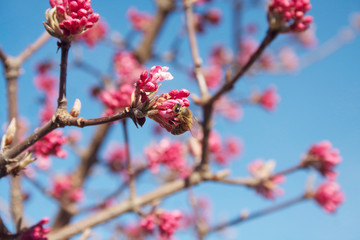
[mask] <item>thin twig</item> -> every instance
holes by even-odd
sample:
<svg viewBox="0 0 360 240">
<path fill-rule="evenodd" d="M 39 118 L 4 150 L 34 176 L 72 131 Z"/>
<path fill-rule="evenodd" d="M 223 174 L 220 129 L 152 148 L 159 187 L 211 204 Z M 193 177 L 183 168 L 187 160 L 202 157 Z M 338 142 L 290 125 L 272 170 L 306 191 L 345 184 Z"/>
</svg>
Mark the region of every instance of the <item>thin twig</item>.
<svg viewBox="0 0 360 240">
<path fill-rule="evenodd" d="M 51 120 L 38 129 L 36 129 L 34 133 L 19 143 L 7 150 L 4 154 L 0 154 L 0 163 L 6 163 L 3 165 L 6 165 L 7 160 L 14 158 L 24 151 L 33 144 L 49 133 L 55 129 L 59 127 L 69 126 L 84 127 L 88 126 L 99 125 L 130 117 L 132 113 L 125 110 L 109 116 L 98 118 L 91 119 L 77 118 L 70 116 L 71 115 L 62 116 L 62 118 L 55 118 L 55 120 Z M 0 178 L 8 174 L 9 173 L 0 174 Z"/>
<path fill-rule="evenodd" d="M 197 80 L 201 95 L 202 99 L 206 101 L 209 96 L 208 89 L 206 83 L 205 78 L 202 71 L 202 60 L 200 56 L 198 47 L 197 43 L 195 27 L 194 23 L 193 10 L 193 0 L 185 0 L 184 3 L 186 18 L 187 28 L 189 39 L 191 52 L 194 64 L 194 70 L 195 76 Z"/>
<path fill-rule="evenodd" d="M 42 35 L 33 43 L 30 45 L 22 52 L 17 57 L 20 62 L 21 63 L 25 62 L 30 56 L 46 43 L 50 38 L 50 36 L 47 31 L 44 31 Z"/>
<path fill-rule="evenodd" d="M 7 56 L 4 52 L 0 46 L 0 60 L 1 60 L 4 65 L 7 59 Z"/>
<path fill-rule="evenodd" d="M 129 178 L 129 186 L 130 196 L 130 200 L 132 200 L 135 198 L 136 194 L 135 184 L 134 173 L 134 168 L 133 170 L 130 154 L 130 145 L 128 132 L 127 127 L 127 123 L 126 119 L 122 121 L 123 127 L 124 136 L 126 152 L 126 163 L 127 171 Z"/>
<path fill-rule="evenodd" d="M 59 90 L 57 111 L 59 110 L 62 111 L 66 111 L 67 107 L 66 90 L 66 86 L 67 78 L 66 80 L 67 74 L 67 67 L 68 55 L 71 44 L 71 42 L 62 41 L 61 43 L 58 43 L 60 48 L 61 48 L 61 54 L 60 73 Z"/>
<path fill-rule="evenodd" d="M 299 164 L 294 166 L 278 172 L 272 174 L 268 177 L 263 179 L 257 179 L 253 177 L 237 178 L 229 178 L 219 179 L 214 179 L 214 181 L 230 184 L 237 185 L 241 185 L 249 187 L 253 187 L 256 186 L 262 182 L 272 178 L 275 176 L 282 175 L 286 175 L 294 172 L 303 168 L 304 166 L 301 164 Z"/>
<path fill-rule="evenodd" d="M 252 214 L 247 214 L 238 216 L 233 219 L 223 223 L 214 226 L 208 229 L 207 234 L 213 233 L 224 229 L 231 226 L 245 222 L 249 220 L 255 219 L 262 216 L 269 214 L 276 211 L 284 209 L 295 204 L 303 201 L 307 199 L 308 199 L 305 195 L 301 195 L 301 196 L 290 200 L 280 204 L 255 212 Z"/>
<path fill-rule="evenodd" d="M 261 55 L 267 46 L 276 38 L 279 33 L 276 31 L 269 29 L 268 28 L 266 35 L 261 44 L 255 52 L 250 58 L 248 61 L 230 81 L 226 81 L 224 85 L 205 103 L 211 106 L 218 98 L 219 100 L 220 96 L 229 91 L 233 88 L 235 83 L 246 73 L 255 62 Z"/>
</svg>

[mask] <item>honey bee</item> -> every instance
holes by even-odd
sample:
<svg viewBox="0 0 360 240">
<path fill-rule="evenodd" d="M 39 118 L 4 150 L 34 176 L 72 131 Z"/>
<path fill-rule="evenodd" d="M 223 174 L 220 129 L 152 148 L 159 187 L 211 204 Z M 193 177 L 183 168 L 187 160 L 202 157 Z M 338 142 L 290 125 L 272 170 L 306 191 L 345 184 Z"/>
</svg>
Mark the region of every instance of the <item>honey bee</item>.
<svg viewBox="0 0 360 240">
<path fill-rule="evenodd" d="M 176 135 L 180 135 L 190 130 L 193 126 L 193 125 L 197 123 L 197 119 L 194 117 L 192 113 L 188 107 L 182 107 L 181 104 L 175 104 L 172 110 L 178 116 L 175 116 L 179 119 L 175 122 L 179 123 L 177 125 L 173 124 L 171 132 L 171 134 Z"/>
</svg>

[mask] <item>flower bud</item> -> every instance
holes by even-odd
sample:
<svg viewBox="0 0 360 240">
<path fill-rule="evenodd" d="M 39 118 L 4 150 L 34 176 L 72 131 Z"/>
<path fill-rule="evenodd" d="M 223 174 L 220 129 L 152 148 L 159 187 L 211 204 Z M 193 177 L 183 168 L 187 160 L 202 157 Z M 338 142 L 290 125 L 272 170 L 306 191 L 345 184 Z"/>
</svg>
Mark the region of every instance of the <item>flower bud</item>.
<svg viewBox="0 0 360 240">
<path fill-rule="evenodd" d="M 16 130 L 16 120 L 17 119 L 13 118 L 10 123 L 7 129 L 7 131 L 5 135 L 3 136 L 2 143 L 2 147 L 7 146 L 8 146 L 12 143 L 14 138 L 15 138 Z"/>
<path fill-rule="evenodd" d="M 81 103 L 79 99 L 76 99 L 74 103 L 73 107 L 70 112 L 70 115 L 74 117 L 77 117 L 80 113 L 81 107 Z"/>
</svg>

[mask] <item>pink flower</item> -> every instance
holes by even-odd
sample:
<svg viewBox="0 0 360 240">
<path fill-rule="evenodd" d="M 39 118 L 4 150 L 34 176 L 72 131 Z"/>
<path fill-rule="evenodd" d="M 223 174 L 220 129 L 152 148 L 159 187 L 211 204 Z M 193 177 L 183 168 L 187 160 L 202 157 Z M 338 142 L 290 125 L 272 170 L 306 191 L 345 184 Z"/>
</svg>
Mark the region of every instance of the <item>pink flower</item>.
<svg viewBox="0 0 360 240">
<path fill-rule="evenodd" d="M 153 16 L 147 13 L 138 11 L 136 8 L 133 7 L 129 9 L 127 13 L 129 19 L 131 23 L 133 28 L 138 31 L 145 32 L 146 32 L 150 25 L 152 24 L 153 20 Z"/>
<path fill-rule="evenodd" d="M 49 220 L 48 218 L 43 218 L 40 222 L 30 228 L 23 231 L 24 232 L 20 234 L 19 240 L 47 240 L 46 234 L 50 232 L 50 228 L 45 228 L 42 226 L 46 224 L 50 221 Z"/>
<path fill-rule="evenodd" d="M 223 78 L 223 73 L 222 68 L 218 65 L 214 64 L 209 66 L 208 67 L 203 69 L 203 72 L 205 80 L 207 85 L 210 89 L 214 89 L 218 87 L 221 82 Z"/>
<path fill-rule="evenodd" d="M 113 89 L 111 89 L 103 90 L 99 95 L 99 99 L 104 103 L 107 108 L 106 113 L 105 111 L 104 115 L 107 116 L 114 114 L 119 111 L 120 111 L 126 107 L 129 107 L 131 104 L 131 95 L 134 90 L 133 86 L 129 84 L 122 84 L 117 90 Z"/>
<path fill-rule="evenodd" d="M 175 231 L 179 226 L 179 221 L 181 220 L 182 216 L 181 212 L 179 210 L 175 210 L 170 212 L 165 212 L 165 211 L 159 214 L 158 213 L 158 218 L 159 224 L 158 222 L 161 237 L 164 239 L 171 239 L 171 237 L 175 232 Z"/>
<path fill-rule="evenodd" d="M 112 172 L 119 172 L 123 170 L 126 166 L 125 167 L 126 161 L 126 149 L 124 145 L 116 144 L 112 144 L 108 150 L 107 153 L 106 161 L 110 168 Z"/>
<path fill-rule="evenodd" d="M 159 96 L 153 106 L 153 109 L 151 115 L 149 112 L 148 117 L 159 123 L 161 127 L 165 128 L 170 133 L 173 128 L 179 124 L 177 116 L 178 114 L 173 111 L 173 109 L 176 104 L 180 104 L 181 107 L 189 107 L 190 103 L 187 98 L 190 94 L 189 90 L 183 89 L 180 90 L 174 89 L 169 92 L 170 93 L 165 93 Z"/>
<path fill-rule="evenodd" d="M 156 226 L 155 223 L 155 218 L 154 214 L 150 214 L 148 215 L 144 218 L 142 219 L 140 224 L 142 228 L 146 230 L 146 231 L 150 231 L 150 232 L 154 230 Z"/>
<path fill-rule="evenodd" d="M 254 187 L 257 192 L 258 193 L 266 198 L 271 199 L 275 199 L 276 195 L 281 196 L 284 191 L 278 187 L 278 184 L 284 183 L 285 179 L 284 175 L 279 175 L 271 176 L 276 164 L 275 161 L 271 160 L 264 162 L 263 159 L 258 159 L 249 164 L 248 170 L 258 182 Z"/>
<path fill-rule="evenodd" d="M 305 16 L 306 12 L 308 12 L 311 8 L 310 0 L 273 0 L 269 3 L 268 10 L 268 20 L 271 28 L 285 32 L 289 31 L 294 32 L 298 32 L 306 30 L 313 21 L 313 16 Z"/>
<path fill-rule="evenodd" d="M 339 164 L 342 160 L 338 149 L 332 148 L 332 144 L 328 141 L 323 141 L 312 145 L 307 154 L 302 160 L 305 167 L 313 167 L 318 171 L 324 176 L 331 180 L 335 180 L 337 175 L 335 171 L 334 172 L 334 167 Z"/>
<path fill-rule="evenodd" d="M 174 77 L 170 74 L 172 73 L 167 72 L 169 68 L 167 67 L 155 66 L 151 68 L 149 74 L 146 70 L 141 73 L 140 78 L 136 83 L 136 90 L 141 96 L 141 102 L 144 102 L 149 100 L 148 96 L 157 91 L 159 87 L 158 83 L 161 81 L 168 80 L 172 80 L 173 78 Z"/>
<path fill-rule="evenodd" d="M 132 85 L 139 79 L 139 75 L 141 74 L 144 69 L 144 68 L 138 61 L 132 52 L 126 51 L 122 51 L 115 54 L 113 62 L 114 62 L 114 69 L 116 74 L 120 79 L 121 84 L 127 83 Z"/>
<path fill-rule="evenodd" d="M 269 111 L 273 111 L 275 110 L 277 105 L 280 100 L 280 98 L 278 94 L 276 93 L 276 89 L 274 86 L 270 86 L 261 94 L 254 92 L 251 98 L 251 101 L 259 104 L 267 110 Z"/>
<path fill-rule="evenodd" d="M 186 165 L 186 160 L 184 157 L 185 151 L 183 143 L 179 141 L 172 142 L 167 138 L 163 138 L 157 145 L 149 146 L 145 151 L 146 156 L 149 161 L 149 165 L 153 173 L 157 173 L 159 170 L 159 164 L 164 164 L 168 168 L 173 171 L 179 172 L 181 176 L 185 177 L 189 174 L 189 170 Z"/>
<path fill-rule="evenodd" d="M 66 151 L 62 149 L 62 146 L 67 142 L 67 138 L 63 136 L 63 131 L 59 130 L 54 130 L 46 135 L 32 146 L 32 150 L 36 156 L 47 159 L 49 155 L 53 155 L 60 158 L 65 158 L 67 155 Z"/>
<path fill-rule="evenodd" d="M 73 186 L 73 181 L 70 175 L 66 175 L 62 176 L 57 176 L 54 180 L 51 192 L 52 192 L 53 196 L 60 199 L 61 198 L 67 198 L 74 202 L 81 202 L 84 198 L 84 193 L 82 189 L 80 188 L 76 188 L 76 190 Z"/>
<path fill-rule="evenodd" d="M 96 43 L 104 39 L 105 39 L 107 31 L 108 31 L 106 24 L 102 21 L 99 21 L 90 29 L 87 31 L 81 34 L 77 39 L 77 40 L 85 42 L 89 47 L 94 47 Z"/>
<path fill-rule="evenodd" d="M 99 14 L 93 13 L 93 9 L 91 7 L 91 0 L 74 0 L 70 1 L 66 0 L 50 0 L 50 4 L 52 8 L 56 7 L 56 15 L 58 23 L 60 28 L 63 32 L 64 36 L 76 35 L 82 33 L 87 30 L 91 28 L 99 19 Z"/>
<path fill-rule="evenodd" d="M 315 193 L 315 199 L 319 205 L 321 205 L 324 209 L 326 212 L 330 213 L 334 212 L 338 207 L 338 206 L 344 202 L 345 198 L 344 194 L 341 191 L 340 186 L 338 183 L 334 182 L 325 182 L 319 186 Z"/>
<path fill-rule="evenodd" d="M 161 239 L 166 240 L 170 240 L 172 236 L 179 227 L 179 223 L 182 218 L 182 213 L 178 210 L 171 211 L 167 211 L 159 210 L 160 211 L 150 214 L 141 220 L 141 227 L 145 230 L 151 232 L 155 229 L 156 225 L 158 227 L 160 234 Z"/>
</svg>

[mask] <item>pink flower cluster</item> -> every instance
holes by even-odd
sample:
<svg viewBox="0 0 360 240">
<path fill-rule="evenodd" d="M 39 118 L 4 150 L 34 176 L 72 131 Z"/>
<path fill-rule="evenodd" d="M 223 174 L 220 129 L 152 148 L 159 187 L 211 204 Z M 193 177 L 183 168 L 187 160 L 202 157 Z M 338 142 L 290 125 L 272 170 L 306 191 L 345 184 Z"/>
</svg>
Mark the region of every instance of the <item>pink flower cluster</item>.
<svg viewBox="0 0 360 240">
<path fill-rule="evenodd" d="M 123 83 L 133 84 L 139 79 L 139 75 L 141 74 L 144 69 L 144 68 L 138 61 L 132 52 L 126 51 L 122 51 L 115 54 L 113 61 L 114 66 L 114 70 L 117 76 L 120 79 L 120 83 L 125 84 Z"/>
<path fill-rule="evenodd" d="M 252 174 L 255 179 L 259 181 L 257 185 L 254 187 L 258 193 L 266 198 L 271 199 L 275 199 L 276 195 L 280 196 L 284 194 L 284 190 L 278 187 L 278 184 L 284 183 L 285 179 L 284 175 L 278 175 L 272 176 L 273 169 L 275 168 L 275 161 L 271 160 L 264 162 L 263 159 L 257 159 L 249 164 L 248 170 Z"/>
<path fill-rule="evenodd" d="M 60 199 L 65 197 L 65 198 L 75 202 L 80 202 L 82 201 L 84 197 L 84 193 L 82 189 L 81 188 L 75 189 L 73 188 L 73 184 L 72 177 L 69 175 L 65 175 L 63 176 L 57 176 L 54 180 L 51 192 L 52 192 L 53 196 Z"/>
<path fill-rule="evenodd" d="M 59 158 L 64 158 L 67 156 L 67 152 L 61 147 L 66 143 L 67 143 L 67 138 L 63 136 L 63 131 L 59 130 L 54 130 L 46 135 L 41 139 L 34 144 L 31 148 L 35 155 L 39 158 L 38 160 L 40 165 L 38 165 L 40 169 L 46 170 L 50 167 L 50 163 L 48 159 L 49 155 L 53 155 Z"/>
<path fill-rule="evenodd" d="M 56 7 L 56 11 L 57 21 L 59 22 L 59 26 L 65 36 L 76 35 L 81 33 L 92 27 L 99 19 L 99 14 L 93 13 L 93 9 L 91 7 L 91 0 L 50 0 L 50 4 L 52 8 Z"/>
<path fill-rule="evenodd" d="M 48 218 L 43 218 L 40 222 L 30 228 L 26 230 L 19 236 L 18 240 L 46 240 L 49 239 L 45 236 L 50 232 L 50 228 L 44 228 L 43 224 L 44 225 L 46 224 L 50 221 L 49 220 Z"/>
<path fill-rule="evenodd" d="M 104 114 L 104 116 L 108 116 L 114 114 L 119 111 L 131 105 L 131 100 L 130 102 L 132 92 L 134 91 L 134 87 L 132 85 L 128 84 L 122 84 L 117 90 L 113 89 L 108 89 L 104 90 L 99 94 L 99 98 L 107 108 L 107 109 Z"/>
<path fill-rule="evenodd" d="M 173 108 L 176 104 L 180 104 L 182 108 L 183 107 L 189 107 L 190 103 L 187 98 L 190 94 L 189 90 L 183 89 L 180 90 L 174 89 L 169 92 L 170 93 L 165 93 L 161 95 L 157 98 L 155 103 L 153 107 L 155 114 L 147 115 L 152 119 L 160 124 L 160 126 L 164 128 L 170 133 L 173 127 L 179 124 L 178 122 L 177 113 L 173 112 Z"/>
<path fill-rule="evenodd" d="M 264 92 L 260 94 L 256 92 L 255 91 L 251 97 L 251 100 L 252 102 L 260 104 L 262 107 L 269 111 L 273 111 L 275 110 L 277 105 L 280 100 L 280 98 L 278 94 L 276 92 L 276 88 L 273 86 L 269 86 Z"/>
<path fill-rule="evenodd" d="M 341 191 L 340 186 L 338 183 L 334 182 L 326 182 L 322 184 L 321 184 L 316 191 L 314 197 L 318 204 L 322 206 L 324 210 L 330 213 L 334 212 L 338 207 L 338 206 L 344 202 L 345 198 L 344 194 Z"/>
<path fill-rule="evenodd" d="M 141 95 L 141 102 L 144 102 L 149 100 L 148 96 L 152 93 L 157 91 L 159 87 L 159 83 L 160 81 L 169 80 L 173 80 L 173 75 L 172 77 L 171 73 L 167 72 L 169 68 L 167 67 L 155 66 L 151 68 L 149 74 L 146 70 L 141 73 L 140 78 L 136 83 L 136 89 Z"/>
<path fill-rule="evenodd" d="M 149 166 L 154 174 L 159 171 L 159 164 L 164 164 L 168 168 L 173 171 L 178 172 L 182 177 L 186 177 L 189 173 L 189 170 L 186 165 L 186 160 L 184 156 L 185 150 L 183 143 L 179 141 L 171 142 L 168 138 L 164 138 L 157 144 L 149 147 L 145 149 L 145 154 L 149 162 Z"/>
<path fill-rule="evenodd" d="M 281 28 L 286 26 L 288 31 L 297 32 L 306 30 L 313 21 L 313 16 L 305 16 L 306 12 L 308 12 L 311 8 L 310 0 L 272 0 L 268 7 L 268 18 L 271 26 L 276 28 L 280 27 Z M 286 24 L 290 24 L 287 27 Z"/>
<path fill-rule="evenodd" d="M 97 43 L 105 38 L 108 30 L 106 25 L 105 22 L 101 21 L 99 21 L 90 29 L 82 34 L 77 38 L 77 40 L 85 42 L 89 47 L 94 47 L 96 43 Z"/>
<path fill-rule="evenodd" d="M 150 214 L 143 219 L 141 221 L 141 227 L 146 230 L 150 232 L 152 232 L 155 228 L 157 225 L 159 230 L 161 239 L 165 240 L 169 240 L 175 232 L 176 230 L 179 226 L 179 222 L 182 218 L 182 214 L 179 210 L 176 210 L 167 212 L 166 211 L 162 211 L 158 213 L 154 213 Z"/>
<path fill-rule="evenodd" d="M 220 136 L 217 131 L 212 131 L 210 134 L 209 140 L 209 144 L 210 152 L 215 155 L 214 156 L 215 162 L 216 162 L 222 165 L 225 165 L 229 163 L 231 159 L 241 154 L 243 147 L 242 143 L 239 139 L 232 137 L 233 138 L 228 138 L 225 142 L 225 146 L 223 146 L 221 137 Z"/>
<path fill-rule="evenodd" d="M 334 167 L 339 164 L 342 160 L 338 149 L 332 148 L 332 144 L 328 141 L 323 141 L 312 145 L 307 154 L 303 159 L 303 164 L 307 167 L 313 167 L 318 171 L 324 176 L 331 180 L 335 180 L 337 175 L 338 174 L 334 171 Z"/>
<path fill-rule="evenodd" d="M 149 28 L 153 21 L 153 16 L 147 13 L 138 11 L 136 8 L 133 7 L 128 10 L 127 14 L 130 21 L 134 30 L 142 32 L 146 32 Z"/>
</svg>

